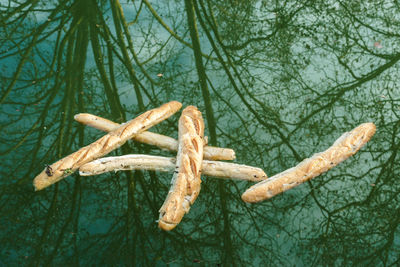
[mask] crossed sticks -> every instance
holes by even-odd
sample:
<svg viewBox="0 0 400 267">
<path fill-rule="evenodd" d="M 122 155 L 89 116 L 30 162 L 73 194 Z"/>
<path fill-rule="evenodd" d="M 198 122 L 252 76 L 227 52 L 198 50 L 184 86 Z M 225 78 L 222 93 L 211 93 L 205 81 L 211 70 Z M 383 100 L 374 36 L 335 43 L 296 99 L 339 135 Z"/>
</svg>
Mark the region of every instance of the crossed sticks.
<svg viewBox="0 0 400 267">
<path fill-rule="evenodd" d="M 182 104 L 176 101 L 172 101 L 142 114 L 129 122 L 120 125 L 106 119 L 89 114 L 78 114 L 74 117 L 77 121 L 108 133 L 101 138 L 45 168 L 34 180 L 35 190 L 40 190 L 68 176 L 78 169 L 81 176 L 95 175 L 106 172 L 112 171 L 142 169 L 168 172 L 173 171 L 171 188 L 165 201 L 160 210 L 159 227 L 164 230 L 170 230 L 176 227 L 193 204 L 199 194 L 201 186 L 201 174 L 220 178 L 248 180 L 258 182 L 243 193 L 242 198 L 244 202 L 258 202 L 272 197 L 296 186 L 325 172 L 356 153 L 374 135 L 376 128 L 373 123 L 364 123 L 349 132 L 343 134 L 330 148 L 309 158 L 292 168 L 267 179 L 267 176 L 262 169 L 250 166 L 218 161 L 235 159 L 235 153 L 233 149 L 207 146 L 207 141 L 204 135 L 204 124 L 201 113 L 195 106 L 189 106 L 184 109 L 179 120 L 178 132 L 179 136 L 178 140 L 162 135 L 146 131 L 149 128 L 171 116 L 181 108 Z M 176 158 L 146 155 L 130 155 L 100 158 L 122 145 L 129 139 L 177 152 Z"/>
</svg>

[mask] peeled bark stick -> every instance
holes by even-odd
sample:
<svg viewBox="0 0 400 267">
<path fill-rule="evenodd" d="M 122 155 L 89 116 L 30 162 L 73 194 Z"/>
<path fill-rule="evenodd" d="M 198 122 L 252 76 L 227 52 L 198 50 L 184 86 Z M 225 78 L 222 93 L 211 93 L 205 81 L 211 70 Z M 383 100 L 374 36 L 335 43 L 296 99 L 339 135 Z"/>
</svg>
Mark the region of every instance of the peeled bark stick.
<svg viewBox="0 0 400 267">
<path fill-rule="evenodd" d="M 158 108 L 147 111 L 134 119 L 122 125 L 118 128 L 102 137 L 92 144 L 88 145 L 45 168 L 34 180 L 35 190 L 40 190 L 70 175 L 77 169 L 84 164 L 109 153 L 122 145 L 133 136 L 149 128 L 171 116 L 181 108 L 182 104 L 176 101 L 172 101 L 163 105 Z"/>
<path fill-rule="evenodd" d="M 253 203 L 271 198 L 276 195 L 292 188 L 327 171 L 341 162 L 353 155 L 365 144 L 369 141 L 376 131 L 376 126 L 372 123 L 364 123 L 349 132 L 344 133 L 332 146 L 325 151 L 314 155 L 310 158 L 304 160 L 296 166 L 276 175 L 253 186 L 246 190 L 242 195 L 242 201 Z"/>
<path fill-rule="evenodd" d="M 78 169 L 81 176 L 91 176 L 113 171 L 134 170 L 149 170 L 166 172 L 174 170 L 176 165 L 176 158 L 136 154 L 122 156 L 101 158 L 85 164 Z M 259 168 L 245 165 L 224 162 L 203 160 L 201 169 L 201 173 L 204 175 L 220 178 L 235 179 L 253 181 L 261 181 L 267 179 L 267 176 L 263 170 Z"/>
<path fill-rule="evenodd" d="M 194 202 L 200 191 L 201 178 L 200 180 L 204 142 L 204 123 L 200 112 L 193 106 L 189 106 L 182 111 L 179 121 L 178 131 L 179 141 L 176 164 L 176 168 L 171 183 L 171 187 L 166 199 L 159 211 L 160 215 L 158 224 L 161 229 L 169 231 L 176 227 L 182 219 L 185 213 L 189 212 L 190 207 Z"/>
<path fill-rule="evenodd" d="M 160 148 L 165 149 L 172 151 L 178 151 L 178 142 L 176 139 L 163 135 L 147 131 L 145 131 L 133 137 L 135 141 L 152 145 L 154 145 Z M 115 129 L 120 126 L 119 124 L 103 118 L 101 117 L 86 113 L 81 113 L 74 116 L 75 120 L 81 123 L 103 131 L 109 132 Z M 204 146 L 204 159 L 215 160 L 235 160 L 235 154 L 234 150 L 228 148 L 224 148 L 209 146 Z"/>
</svg>

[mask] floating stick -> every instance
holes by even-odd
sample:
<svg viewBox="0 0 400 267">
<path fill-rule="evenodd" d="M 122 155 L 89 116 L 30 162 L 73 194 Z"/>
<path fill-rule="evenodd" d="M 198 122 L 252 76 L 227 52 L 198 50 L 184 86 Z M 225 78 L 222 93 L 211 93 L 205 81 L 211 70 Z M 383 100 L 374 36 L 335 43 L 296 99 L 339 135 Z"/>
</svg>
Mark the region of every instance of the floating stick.
<svg viewBox="0 0 400 267">
<path fill-rule="evenodd" d="M 327 171 L 341 162 L 353 155 L 366 143 L 367 143 L 374 134 L 376 130 L 376 126 L 372 123 L 364 123 L 349 132 L 344 133 L 332 146 L 325 151 L 314 155 L 310 158 L 304 160 L 296 166 L 254 185 L 245 191 L 242 195 L 242 201 L 253 203 L 268 199 L 278 194 L 290 189 Z"/>
<path fill-rule="evenodd" d="M 176 164 L 176 159 L 174 158 L 148 155 L 135 154 L 133 155 L 127 155 L 115 157 L 109 157 L 101 158 L 85 164 L 78 169 L 81 176 L 90 176 L 112 171 L 135 170 L 149 170 L 165 172 L 174 171 Z M 250 166 L 238 164 L 216 161 L 211 161 L 203 160 L 201 169 L 201 173 L 204 175 L 220 178 L 234 179 L 254 181 L 261 181 L 267 178 L 267 176 L 262 169 Z"/>
<path fill-rule="evenodd" d="M 162 149 L 173 151 L 178 151 L 178 140 L 175 139 L 168 136 L 163 135 L 147 131 L 146 131 L 134 136 L 133 139 L 138 142 L 154 145 Z M 106 132 L 109 132 L 120 126 L 119 124 L 103 118 L 101 117 L 86 113 L 81 113 L 74 116 L 75 120 L 81 123 Z M 231 160 L 235 159 L 235 153 L 233 149 L 216 147 L 210 146 L 204 146 L 204 159 L 215 160 Z"/>
<path fill-rule="evenodd" d="M 90 145 L 86 146 L 45 168 L 34 180 L 35 190 L 40 190 L 70 175 L 77 169 L 84 164 L 102 156 L 121 146 L 128 140 L 138 133 L 142 132 L 174 114 L 176 112 L 181 108 L 182 104 L 176 101 L 172 101 L 163 105 L 158 108 L 147 111 L 139 116 L 107 134 Z"/>
</svg>

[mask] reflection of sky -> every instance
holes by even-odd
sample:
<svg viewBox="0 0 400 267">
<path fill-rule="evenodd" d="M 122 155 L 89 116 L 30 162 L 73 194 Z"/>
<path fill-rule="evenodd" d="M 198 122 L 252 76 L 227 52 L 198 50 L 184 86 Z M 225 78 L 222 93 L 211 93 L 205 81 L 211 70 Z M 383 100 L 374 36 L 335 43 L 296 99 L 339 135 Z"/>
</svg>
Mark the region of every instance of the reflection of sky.
<svg viewBox="0 0 400 267">
<path fill-rule="evenodd" d="M 342 35 L 330 34 L 333 18 L 337 18 L 337 13 L 325 18 L 311 14 L 306 8 L 292 23 L 307 27 L 320 23 L 314 36 L 305 36 L 290 28 L 271 41 L 263 41 L 251 45 L 247 49 L 259 51 L 253 58 L 247 58 L 236 65 L 240 73 L 234 79 L 244 97 L 256 111 L 261 120 L 278 126 L 301 157 L 308 157 L 327 148 L 344 131 L 348 131 L 361 121 L 372 120 L 384 126 L 366 149 L 326 174 L 312 181 L 317 188 L 311 192 L 311 186 L 306 184 L 260 205 L 251 206 L 240 202 L 239 194 L 247 185 L 243 182 L 224 182 L 228 197 L 229 225 L 240 231 L 250 229 L 247 237 L 259 238 L 263 245 L 274 244 L 268 248 L 279 256 L 291 255 L 287 262 L 296 264 L 305 259 L 303 246 L 322 232 L 320 224 L 326 222 L 326 216 L 319 205 L 332 210 L 367 197 L 380 169 L 387 153 L 373 159 L 368 150 L 387 149 L 398 139 L 391 125 L 396 123 L 399 115 L 398 102 L 390 100 L 400 98 L 398 65 L 376 78 L 347 93 L 324 112 L 319 113 L 301 126 L 296 124 L 304 117 L 331 101 L 333 97 L 328 95 L 356 81 L 347 69 L 338 63 L 338 58 L 343 57 L 357 76 L 361 77 L 387 61 L 366 52 L 361 53 L 355 44 L 343 55 L 338 52 L 346 44 Z M 291 151 L 274 130 L 262 125 L 245 106 L 219 64 L 203 59 L 209 78 L 216 90 L 233 108 L 227 108 L 223 101 L 213 95 L 213 102 L 220 132 L 225 133 L 218 136 L 218 144 L 230 144 L 237 152 L 237 162 L 261 166 L 271 176 L 298 163 Z M 162 83 L 154 86 L 155 94 L 168 90 L 181 101 L 201 106 L 204 100 L 195 84 L 198 80 L 191 50 L 172 38 L 157 56 L 144 66 L 151 78 Z M 126 212 L 126 186 L 122 185 L 121 199 L 102 195 L 103 191 L 87 193 L 85 188 L 79 216 L 80 237 L 105 235 L 117 218 Z M 218 184 L 210 178 L 204 182 L 204 192 L 178 229 L 181 233 L 204 231 L 210 239 L 214 238 L 215 226 L 199 230 L 197 223 L 204 225 L 215 219 L 217 227 L 222 227 L 219 195 L 215 193 Z M 137 24 L 131 25 L 130 30 L 139 60 L 143 62 L 153 55 L 170 36 L 168 32 L 157 23 L 144 7 Z M 16 87 L 28 84 L 46 68 L 36 52 L 40 51 L 48 61 L 53 55 L 55 33 L 39 44 L 24 68 Z M 121 102 L 128 107 L 128 118 L 135 116 L 136 97 L 125 67 L 114 57 L 117 82 Z M 169 2 L 155 7 L 168 25 L 177 25 L 173 29 L 186 40 L 190 42 L 185 19 L 168 16 L 170 11 L 183 15 L 182 5 Z M 138 206 L 145 207 L 139 218 L 149 232 L 143 235 L 157 243 L 161 235 L 153 229 L 155 217 L 144 197 L 145 190 L 139 186 L 135 194 Z M 363 28 L 359 30 L 363 36 L 367 47 L 373 52 L 394 53 L 398 46 L 396 42 L 385 39 L 367 28 Z M 51 78 L 11 94 L 8 101 L 30 101 L 33 92 L 47 91 L 56 82 Z M 17 141 L 15 133 L 23 135 L 37 114 L 25 114 L 13 125 L 2 130 L 2 136 L 9 135 Z M 21 104 L 1 104 L 0 125 L 8 121 L 7 112 L 14 118 L 21 112 Z M 17 67 L 18 56 L 0 60 L 1 76 L 11 77 Z M 103 182 L 103 176 L 82 179 L 82 184 L 88 187 L 99 184 L 112 185 L 106 191 L 120 190 L 109 180 Z M 68 210 L 71 204 L 70 193 L 65 189 L 72 184 L 72 178 L 60 188 L 60 202 L 66 205 L 63 209 Z M 140 2 L 123 4 L 126 20 L 131 21 L 136 14 L 135 6 Z M 285 123 L 278 125 L 262 110 L 262 105 L 276 111 Z M 21 147 L 14 155 L 1 160 L 1 165 L 7 167 L 16 165 L 15 158 L 20 159 Z M 97 72 L 90 43 L 87 54 L 86 71 L 93 70 Z M 33 26 L 47 21 L 47 13 L 35 12 L 31 19 Z M 132 63 L 139 79 L 149 91 L 150 84 L 132 58 Z M 102 83 L 88 74 L 85 80 L 102 94 Z M 200 34 L 201 45 L 204 53 L 208 54 L 211 48 L 205 35 Z M 35 195 L 34 201 L 51 197 L 54 187 L 46 192 Z M 244 246 L 236 249 L 240 253 L 246 250 L 246 255 L 263 255 Z M 114 27 L 109 8 L 106 14 L 108 25 L 115 37 Z M 17 182 L 18 172 L 24 173 L 25 167 L 6 175 Z M 101 135 L 98 131 L 86 131 L 90 136 L 85 144 Z M 167 187 L 170 176 L 157 174 L 157 178 Z M 53 111 L 47 123 L 59 122 L 59 115 Z M 45 132 L 47 139 L 42 143 L 44 148 L 56 134 Z M 393 235 L 394 247 L 400 246 L 398 230 Z M 340 215 L 350 220 L 359 218 L 358 210 L 351 215 Z M 27 112 L 42 108 L 44 103 L 27 107 Z M 258 18 L 273 20 L 276 16 L 271 12 Z M 253 223 L 262 226 L 260 234 L 252 229 Z M 261 104 L 256 103 L 244 90 L 249 90 Z M 57 107 L 62 97 L 62 91 L 53 103 Z M 22 148 L 29 148 L 35 142 L 26 142 Z M 0 150 L 6 149 L 11 144 L 1 143 Z M 145 183 L 151 183 L 149 175 L 145 172 Z M 243 55 L 242 51 L 231 57 L 235 59 Z M 10 259 L 15 259 L 16 253 L 12 249 Z M 1 89 L 10 81 L 1 81 Z M 12 184 L 6 178 L 0 184 Z M 33 61 L 37 66 L 37 71 L 33 73 Z M 58 22 L 50 22 L 51 27 L 55 27 Z M 240 121 L 234 111 L 244 118 Z M 46 211 L 38 211 L 44 218 Z M 337 11 L 339 5 L 335 4 L 333 11 Z M 235 240 L 235 245 L 241 244 L 241 240 Z M 395 185 L 387 191 L 397 190 Z M 244 85 L 240 85 L 239 78 L 244 81 Z M 381 220 L 372 217 L 371 222 Z M 168 189 L 164 188 L 159 190 L 166 193 Z M 292 130 L 296 130 L 293 135 L 288 135 Z M 283 46 L 285 53 L 279 54 Z M 213 257 L 220 251 L 213 251 Z M 121 50 L 114 44 L 116 51 Z M 47 219 L 40 218 L 40 223 Z M 263 262 L 258 257 L 255 261 Z"/>
</svg>

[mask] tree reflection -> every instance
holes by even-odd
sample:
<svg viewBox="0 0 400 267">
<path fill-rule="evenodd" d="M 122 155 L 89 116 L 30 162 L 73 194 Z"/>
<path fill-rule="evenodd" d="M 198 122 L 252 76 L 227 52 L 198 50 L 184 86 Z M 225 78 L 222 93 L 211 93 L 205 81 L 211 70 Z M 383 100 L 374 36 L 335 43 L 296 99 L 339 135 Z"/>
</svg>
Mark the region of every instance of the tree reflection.
<svg viewBox="0 0 400 267">
<path fill-rule="evenodd" d="M 3 263 L 53 265 L 60 263 L 150 265 L 158 264 L 255 265 L 266 262 L 272 265 L 380 265 L 395 265 L 399 263 L 399 186 L 396 180 L 400 173 L 398 155 L 400 143 L 399 47 L 399 5 L 392 1 L 363 2 L 335 1 L 247 1 L 216 2 L 205 0 L 187 0 L 178 2 L 134 1 L 51 1 L 1 2 L 0 42 L 1 165 L 0 240 L 3 245 L 0 253 Z M 195 105 L 204 113 L 210 144 L 235 148 L 238 162 L 263 168 L 270 176 L 293 166 L 303 159 L 327 147 L 344 132 L 363 122 L 374 121 L 378 130 L 372 141 L 355 156 L 326 174 L 269 201 L 253 205 L 242 203 L 240 196 L 250 183 L 204 177 L 201 194 L 190 212 L 173 232 L 163 232 L 157 228 L 158 211 L 168 191 L 171 175 L 147 171 L 115 173 L 82 179 L 76 174 L 42 192 L 33 193 L 32 180 L 43 167 L 100 137 L 100 133 L 77 124 L 73 119 L 75 113 L 90 112 L 120 123 L 171 99 Z M 128 143 L 115 154 L 140 153 L 174 155 L 146 145 Z M 157 132 L 177 137 L 176 116 L 154 128 Z"/>
</svg>

